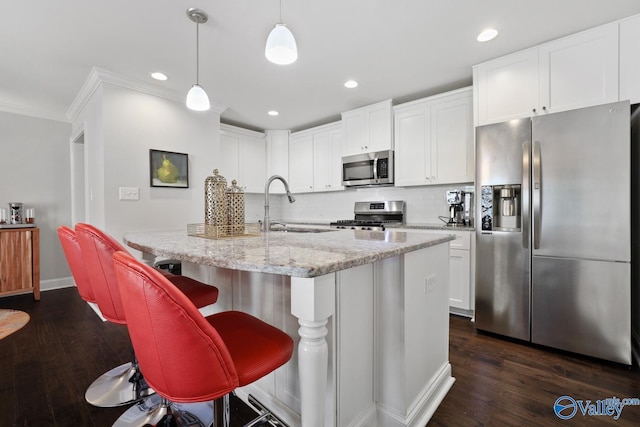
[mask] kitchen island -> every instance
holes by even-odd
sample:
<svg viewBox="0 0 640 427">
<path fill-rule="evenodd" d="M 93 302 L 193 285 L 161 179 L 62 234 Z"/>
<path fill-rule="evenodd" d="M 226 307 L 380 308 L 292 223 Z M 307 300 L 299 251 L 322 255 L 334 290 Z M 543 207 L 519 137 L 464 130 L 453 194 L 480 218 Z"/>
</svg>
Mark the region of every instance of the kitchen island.
<svg viewBox="0 0 640 427">
<path fill-rule="evenodd" d="M 127 245 L 146 254 L 181 260 L 184 274 L 218 287 L 221 295 L 211 312 L 233 309 L 247 312 L 268 322 L 290 334 L 296 342 L 294 358 L 276 372 L 238 391 L 238 395 L 246 399 L 249 393 L 291 426 L 425 426 L 454 381 L 448 359 L 448 246 L 451 236 L 392 231 L 316 230 L 286 231 L 215 240 L 190 236 L 184 231 L 126 233 L 123 239 Z"/>
</svg>

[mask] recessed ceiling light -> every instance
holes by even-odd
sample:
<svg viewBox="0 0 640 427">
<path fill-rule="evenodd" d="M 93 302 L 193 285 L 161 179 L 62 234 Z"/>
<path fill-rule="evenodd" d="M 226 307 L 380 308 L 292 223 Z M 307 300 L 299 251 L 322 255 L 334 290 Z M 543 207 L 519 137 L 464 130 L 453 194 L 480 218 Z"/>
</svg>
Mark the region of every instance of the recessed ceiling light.
<svg viewBox="0 0 640 427">
<path fill-rule="evenodd" d="M 268 115 L 273 116 L 278 116 L 279 114 L 279 112 L 274 110 L 270 110 L 272 111 L 268 111 Z"/>
<path fill-rule="evenodd" d="M 349 80 L 343 84 L 347 88 L 355 88 L 358 86 L 358 82 L 354 80 Z"/>
<path fill-rule="evenodd" d="M 477 36 L 477 41 L 482 42 L 484 42 L 489 41 L 493 39 L 498 35 L 498 31 L 492 28 L 488 28 L 484 30 Z"/>
<path fill-rule="evenodd" d="M 164 73 L 158 72 L 153 72 L 152 74 L 151 72 L 151 77 L 157 80 L 164 81 L 165 81 L 169 78 Z"/>
</svg>

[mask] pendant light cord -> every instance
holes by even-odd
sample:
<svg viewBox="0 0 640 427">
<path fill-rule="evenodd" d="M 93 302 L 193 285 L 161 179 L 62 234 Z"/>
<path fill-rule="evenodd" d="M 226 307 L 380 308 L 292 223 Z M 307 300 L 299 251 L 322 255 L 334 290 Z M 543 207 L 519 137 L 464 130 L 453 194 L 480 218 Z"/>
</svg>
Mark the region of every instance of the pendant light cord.
<svg viewBox="0 0 640 427">
<path fill-rule="evenodd" d="M 279 6 L 280 4 L 279 11 L 279 21 L 280 23 L 284 22 L 282 20 L 282 0 L 279 0 Z"/>
<path fill-rule="evenodd" d="M 196 65 L 197 63 L 196 70 L 196 84 L 199 85 L 199 26 L 200 18 L 198 18 L 196 24 L 196 40 L 197 38 L 196 45 Z"/>
</svg>

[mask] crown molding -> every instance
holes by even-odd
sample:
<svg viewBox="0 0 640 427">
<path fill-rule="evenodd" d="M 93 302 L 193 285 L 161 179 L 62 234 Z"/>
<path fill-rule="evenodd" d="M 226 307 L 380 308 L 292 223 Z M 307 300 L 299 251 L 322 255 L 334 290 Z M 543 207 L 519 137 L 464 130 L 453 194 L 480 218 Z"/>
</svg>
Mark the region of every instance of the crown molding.
<svg viewBox="0 0 640 427">
<path fill-rule="evenodd" d="M 170 100 L 179 103 L 184 103 L 184 99 L 185 95 L 169 89 L 163 88 L 141 80 L 132 79 L 120 74 L 96 67 L 93 67 L 78 94 L 70 106 L 66 113 L 67 121 L 73 122 L 85 106 L 97 88 L 103 83 L 107 83 Z M 210 109 L 219 114 L 225 111 L 227 107 L 212 101 Z"/>
<path fill-rule="evenodd" d="M 264 138 L 265 134 L 264 132 L 256 131 L 224 123 L 220 123 L 220 130 L 223 132 L 229 132 L 233 133 L 240 134 L 251 137 Z"/>
<path fill-rule="evenodd" d="M 0 100 L 0 111 L 10 113 L 44 119 L 68 123 L 70 122 L 66 115 L 61 114 L 53 113 L 49 111 L 39 110 L 24 106 L 13 104 L 7 103 Z"/>
</svg>

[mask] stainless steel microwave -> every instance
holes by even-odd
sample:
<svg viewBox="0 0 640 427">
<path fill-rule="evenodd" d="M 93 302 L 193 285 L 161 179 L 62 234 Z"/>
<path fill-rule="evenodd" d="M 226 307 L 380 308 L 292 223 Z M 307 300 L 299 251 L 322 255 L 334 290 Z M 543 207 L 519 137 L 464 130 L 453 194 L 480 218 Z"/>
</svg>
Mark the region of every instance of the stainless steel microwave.
<svg viewBox="0 0 640 427">
<path fill-rule="evenodd" d="M 342 185 L 346 187 L 363 186 L 392 185 L 394 181 L 394 170 L 393 166 L 394 162 L 393 154 L 393 150 L 384 150 L 386 151 L 372 152 L 342 157 Z"/>
</svg>

